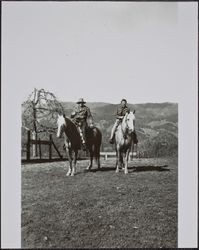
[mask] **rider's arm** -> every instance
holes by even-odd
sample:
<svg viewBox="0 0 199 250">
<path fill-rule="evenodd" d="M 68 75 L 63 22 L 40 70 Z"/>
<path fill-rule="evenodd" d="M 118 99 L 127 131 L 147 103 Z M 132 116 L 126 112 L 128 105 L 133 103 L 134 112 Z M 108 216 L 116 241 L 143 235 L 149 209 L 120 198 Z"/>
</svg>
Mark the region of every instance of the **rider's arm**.
<svg viewBox="0 0 199 250">
<path fill-rule="evenodd" d="M 117 119 L 123 119 L 124 116 L 117 116 Z"/>
<path fill-rule="evenodd" d="M 123 119 L 122 110 L 119 106 L 117 109 L 117 111 L 116 118 L 119 119 Z"/>
<path fill-rule="evenodd" d="M 76 116 L 77 112 L 77 108 L 76 108 L 72 111 L 71 116 L 71 118 L 74 118 Z"/>
</svg>

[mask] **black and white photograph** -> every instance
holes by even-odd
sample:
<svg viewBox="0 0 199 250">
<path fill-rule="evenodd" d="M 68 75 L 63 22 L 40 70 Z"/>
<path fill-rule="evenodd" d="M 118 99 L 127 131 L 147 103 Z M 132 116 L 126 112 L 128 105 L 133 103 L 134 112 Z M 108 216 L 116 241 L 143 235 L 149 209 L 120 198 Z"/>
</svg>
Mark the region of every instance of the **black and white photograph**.
<svg viewBox="0 0 199 250">
<path fill-rule="evenodd" d="M 198 161 L 198 137 L 197 128 L 198 118 L 197 59 L 198 33 L 197 2 L 176 2 L 54 1 L 2 1 L 2 166 L 2 241 L 5 248 L 122 248 L 162 248 L 197 247 L 198 214 L 197 205 Z"/>
</svg>

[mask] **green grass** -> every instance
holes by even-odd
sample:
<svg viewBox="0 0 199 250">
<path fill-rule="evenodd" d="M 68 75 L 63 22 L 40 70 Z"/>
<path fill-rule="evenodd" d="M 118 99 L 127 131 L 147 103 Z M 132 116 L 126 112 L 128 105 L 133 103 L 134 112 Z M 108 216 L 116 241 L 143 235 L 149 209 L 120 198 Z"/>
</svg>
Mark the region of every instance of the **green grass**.
<svg viewBox="0 0 199 250">
<path fill-rule="evenodd" d="M 26 165 L 22 165 L 22 247 L 43 248 L 79 248 L 123 247 L 140 248 L 161 248 L 177 248 L 177 159 L 137 159 L 130 162 L 129 167 L 129 174 L 125 175 L 122 170 L 118 175 L 113 168 L 115 163 L 113 159 L 102 162 L 103 171 L 85 172 L 88 161 L 82 161 L 78 163 L 77 171 L 77 175 L 73 177 L 66 177 L 66 163 L 60 162 Z M 167 165 L 167 167 L 161 169 L 162 165 Z"/>
</svg>

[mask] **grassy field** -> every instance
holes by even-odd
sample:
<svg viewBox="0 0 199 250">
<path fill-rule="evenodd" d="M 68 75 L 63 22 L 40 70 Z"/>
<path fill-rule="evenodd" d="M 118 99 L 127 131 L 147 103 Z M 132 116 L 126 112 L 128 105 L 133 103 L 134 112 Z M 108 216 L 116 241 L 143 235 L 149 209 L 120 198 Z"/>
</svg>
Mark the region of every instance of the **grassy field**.
<svg viewBox="0 0 199 250">
<path fill-rule="evenodd" d="M 89 161 L 82 161 L 78 162 L 77 175 L 73 177 L 66 177 L 66 163 L 62 162 L 22 165 L 22 247 L 41 248 L 94 248 L 109 247 L 154 248 L 177 248 L 177 179 L 178 167 L 177 158 L 172 159 L 136 159 L 130 162 L 129 167 L 129 174 L 126 175 L 122 172 L 116 174 L 114 168 L 115 160 L 111 159 L 106 161 L 102 161 L 102 167 L 101 171 L 96 171 L 95 166 L 91 172 L 86 172 L 86 167 Z"/>
</svg>

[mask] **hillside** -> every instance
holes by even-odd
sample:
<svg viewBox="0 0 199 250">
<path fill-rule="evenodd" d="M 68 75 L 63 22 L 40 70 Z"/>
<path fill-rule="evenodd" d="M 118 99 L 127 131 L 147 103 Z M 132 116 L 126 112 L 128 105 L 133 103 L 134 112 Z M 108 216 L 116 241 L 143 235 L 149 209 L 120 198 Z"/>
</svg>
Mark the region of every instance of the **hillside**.
<svg viewBox="0 0 199 250">
<path fill-rule="evenodd" d="M 135 110 L 136 122 L 136 129 L 139 142 L 138 149 L 143 156 L 151 157 L 168 155 L 170 156 L 177 155 L 178 147 L 178 105 L 175 103 L 147 103 L 143 104 L 128 104 L 131 110 Z M 115 116 L 118 105 L 108 103 L 95 102 L 85 104 L 90 108 L 93 115 L 94 121 L 96 126 L 99 127 L 102 132 L 103 137 L 103 141 L 101 151 L 113 151 L 114 147 L 108 142 L 113 124 L 115 120 Z M 71 102 L 61 102 L 66 116 L 70 116 L 71 113 L 76 104 Z M 60 144 L 60 140 L 56 139 L 54 135 L 53 137 L 57 144 Z M 22 141 L 25 142 L 25 133 L 22 133 Z M 48 124 L 51 126 L 56 127 L 56 124 Z M 44 118 L 42 123 L 48 123 Z M 43 138 L 44 134 L 39 136 Z M 22 118 L 23 116 L 23 110 L 22 112 Z"/>
<path fill-rule="evenodd" d="M 139 150 L 146 153 L 151 154 L 150 151 L 159 151 L 156 153 L 162 155 L 163 152 L 170 155 L 177 153 L 178 135 L 178 105 L 175 103 L 147 103 L 145 104 L 128 104 L 131 110 L 135 110 L 136 122 L 136 129 L 138 137 L 139 143 Z M 105 103 L 87 103 L 87 106 L 90 107 L 92 113 L 94 118 L 95 124 L 101 129 L 103 136 L 103 145 L 102 149 L 105 151 L 112 151 L 114 147 L 107 142 L 109 138 L 112 126 L 115 120 L 115 114 L 117 109 L 117 105 L 113 104 Z M 61 104 L 64 106 L 65 114 L 69 117 L 75 104 L 64 102 Z"/>
</svg>

